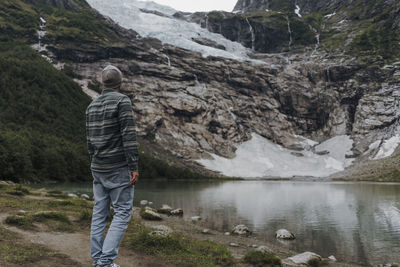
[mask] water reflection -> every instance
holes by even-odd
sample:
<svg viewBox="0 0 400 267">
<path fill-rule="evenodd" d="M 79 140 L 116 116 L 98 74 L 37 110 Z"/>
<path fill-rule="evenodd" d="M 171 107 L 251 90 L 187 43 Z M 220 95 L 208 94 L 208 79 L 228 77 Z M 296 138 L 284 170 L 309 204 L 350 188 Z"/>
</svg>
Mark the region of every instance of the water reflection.
<svg viewBox="0 0 400 267">
<path fill-rule="evenodd" d="M 278 182 L 256 181 L 209 182 L 164 182 L 142 181 L 136 186 L 135 195 L 135 205 L 142 199 L 153 201 L 156 205 L 167 204 L 184 209 L 186 217 L 197 215 L 203 216 L 209 227 L 223 231 L 230 230 L 232 226 L 241 223 L 248 225 L 257 235 L 269 241 L 274 240 L 274 234 L 277 229 L 285 228 L 295 233 L 297 238 L 294 242 L 285 243 L 290 248 L 301 252 L 308 250 L 318 253 L 325 257 L 332 255 L 343 261 L 362 263 L 366 265 L 390 262 L 400 262 L 400 184 L 336 183 Z M 86 188 L 90 191 L 90 185 Z"/>
</svg>

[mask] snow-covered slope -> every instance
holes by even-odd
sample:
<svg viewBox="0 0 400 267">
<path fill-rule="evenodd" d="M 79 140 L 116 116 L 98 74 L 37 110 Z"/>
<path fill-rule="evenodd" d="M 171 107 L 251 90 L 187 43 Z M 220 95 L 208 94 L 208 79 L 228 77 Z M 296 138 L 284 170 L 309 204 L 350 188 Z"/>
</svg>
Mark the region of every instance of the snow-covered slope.
<svg viewBox="0 0 400 267">
<path fill-rule="evenodd" d="M 258 135 L 253 133 L 252 139 L 240 145 L 237 149 L 235 158 L 229 159 L 213 154 L 214 160 L 201 159 L 197 161 L 209 169 L 220 172 L 225 175 L 229 176 L 249 178 L 262 177 L 281 177 L 304 176 L 325 177 L 342 170 L 351 164 L 352 159 L 346 159 L 346 154 L 350 154 L 353 142 L 348 136 L 337 136 L 326 141 L 316 146 L 315 151 L 329 153 L 325 155 L 319 155 L 309 150 L 302 151 L 303 156 L 300 157 L 292 154 L 293 151 L 284 148 Z"/>
<path fill-rule="evenodd" d="M 243 61 L 248 59 L 247 54 L 249 50 L 237 42 L 233 42 L 218 34 L 212 33 L 207 30 L 202 28 L 197 24 L 187 22 L 173 18 L 171 15 L 175 13 L 174 9 L 151 2 L 138 1 L 134 0 L 86 0 L 90 5 L 101 13 L 110 17 L 119 24 L 126 28 L 132 29 L 139 33 L 141 36 L 157 38 L 163 42 L 179 47 L 199 52 L 206 56 L 219 56 Z M 227 50 L 223 50 L 199 44 L 193 41 L 192 38 L 204 38 L 215 42 L 220 45 L 224 46 Z M 155 10 L 168 16 L 161 16 L 147 12 L 143 12 L 139 9 Z"/>
</svg>

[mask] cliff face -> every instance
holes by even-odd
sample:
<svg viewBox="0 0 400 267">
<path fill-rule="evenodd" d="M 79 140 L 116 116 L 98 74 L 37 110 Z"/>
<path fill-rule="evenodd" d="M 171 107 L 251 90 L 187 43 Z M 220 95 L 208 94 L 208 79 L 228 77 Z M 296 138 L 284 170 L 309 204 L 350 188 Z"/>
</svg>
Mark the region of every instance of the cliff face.
<svg viewBox="0 0 400 267">
<path fill-rule="evenodd" d="M 312 15 L 308 18 L 298 15 L 292 10 L 288 12 L 276 11 L 234 14 L 225 12 L 199 13 L 179 17 L 197 22 L 212 31 L 218 32 L 251 48 L 250 56 L 264 63 L 257 64 L 216 57 L 203 57 L 201 54 L 162 43 L 156 39 L 140 37 L 136 32 L 124 29 L 93 11 L 88 12 L 101 30 L 95 31 L 99 39 L 85 39 L 85 35 L 78 35 L 81 39 L 79 43 L 58 33 L 59 21 L 48 21 L 48 28 L 53 30 L 46 39 L 47 50 L 51 53 L 54 63 L 67 63 L 79 77 L 77 81 L 85 87 L 93 88 L 98 87 L 101 69 L 110 63 L 119 67 L 124 73 L 124 92 L 131 96 L 137 118 L 138 133 L 142 138 L 171 152 L 179 163 L 201 169 L 199 165 L 192 163 L 196 159 L 209 157 L 209 152 L 228 158 L 234 157 L 236 149 L 240 144 L 250 139 L 253 132 L 287 148 L 299 150 L 298 143 L 303 135 L 319 142 L 337 135 L 349 135 L 355 141 L 351 157 L 365 158 L 376 153 L 380 147 L 368 150 L 371 143 L 377 140 L 385 140 L 397 134 L 398 110 L 400 98 L 400 63 L 379 54 L 379 50 L 363 49 L 353 45 L 363 36 L 357 31 L 353 33 L 353 21 L 343 21 L 342 13 L 328 17 Z M 251 7 L 270 3 L 272 8 L 274 1 L 239 1 L 238 6 Z M 282 53 L 261 54 L 256 51 L 269 52 L 274 51 Z M 370 29 L 367 39 L 375 32 Z"/>
</svg>

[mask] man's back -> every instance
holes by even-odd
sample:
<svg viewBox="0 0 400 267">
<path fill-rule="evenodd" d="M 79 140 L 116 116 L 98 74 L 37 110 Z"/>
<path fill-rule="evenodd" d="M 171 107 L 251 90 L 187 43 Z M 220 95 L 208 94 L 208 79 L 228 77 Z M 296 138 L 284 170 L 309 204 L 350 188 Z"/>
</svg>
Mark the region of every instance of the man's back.
<svg viewBox="0 0 400 267">
<path fill-rule="evenodd" d="M 135 127 L 131 103 L 130 99 L 126 96 L 117 92 L 112 89 L 105 89 L 100 97 L 93 101 L 88 107 L 86 113 L 86 119 L 87 139 L 90 157 L 91 157 L 91 169 L 98 172 L 105 172 L 128 165 L 130 171 L 137 171 L 138 148 L 137 145 Z"/>
</svg>

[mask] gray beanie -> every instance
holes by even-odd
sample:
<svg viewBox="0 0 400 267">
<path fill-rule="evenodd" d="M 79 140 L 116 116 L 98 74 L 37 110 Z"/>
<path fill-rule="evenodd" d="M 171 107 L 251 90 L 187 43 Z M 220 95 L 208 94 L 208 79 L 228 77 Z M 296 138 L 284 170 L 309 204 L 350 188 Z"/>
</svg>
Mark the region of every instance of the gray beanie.
<svg viewBox="0 0 400 267">
<path fill-rule="evenodd" d="M 102 82 L 105 88 L 109 88 L 114 89 L 120 87 L 122 79 L 122 74 L 120 70 L 116 67 L 111 65 L 108 65 L 107 67 L 103 69 L 102 74 Z"/>
</svg>

